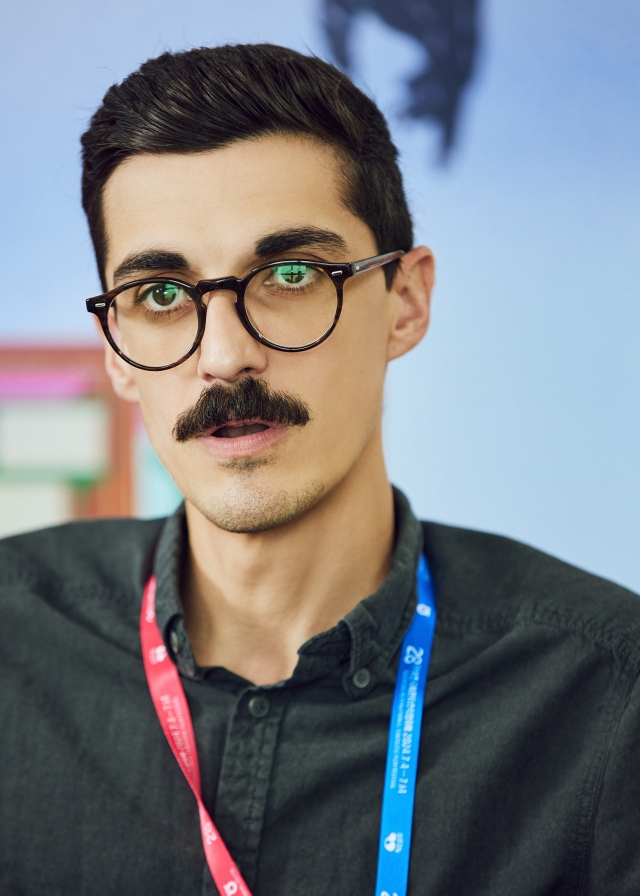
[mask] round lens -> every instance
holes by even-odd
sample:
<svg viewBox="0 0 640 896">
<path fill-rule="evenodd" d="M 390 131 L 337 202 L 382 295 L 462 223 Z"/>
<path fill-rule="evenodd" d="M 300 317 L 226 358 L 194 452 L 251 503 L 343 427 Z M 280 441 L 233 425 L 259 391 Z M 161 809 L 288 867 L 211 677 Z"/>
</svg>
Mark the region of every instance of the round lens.
<svg viewBox="0 0 640 896">
<path fill-rule="evenodd" d="M 328 274 L 312 265 L 296 262 L 286 262 L 258 271 L 247 285 L 244 301 L 247 314 L 254 328 L 269 342 L 285 348 L 299 348 L 316 342 L 329 330 L 334 321 L 337 309 L 337 294 L 335 286 Z"/>
<path fill-rule="evenodd" d="M 150 281 L 128 287 L 117 294 L 109 309 L 108 318 L 109 332 L 117 346 L 126 357 L 138 364 L 149 367 L 161 367 L 175 363 L 187 354 L 196 340 L 198 328 L 198 316 L 195 303 L 184 287 L 178 284 L 164 281 Z"/>
</svg>

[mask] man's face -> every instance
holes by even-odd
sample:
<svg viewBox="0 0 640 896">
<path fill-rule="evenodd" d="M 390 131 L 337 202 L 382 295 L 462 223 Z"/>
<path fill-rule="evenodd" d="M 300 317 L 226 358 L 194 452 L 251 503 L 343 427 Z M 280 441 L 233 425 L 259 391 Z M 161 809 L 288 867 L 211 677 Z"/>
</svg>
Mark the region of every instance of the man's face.
<svg viewBox="0 0 640 896">
<path fill-rule="evenodd" d="M 382 268 L 346 280 L 342 315 L 334 333 L 317 348 L 295 354 L 263 347 L 243 327 L 234 308 L 235 294 L 226 291 L 207 294 L 207 326 L 200 349 L 179 367 L 161 372 L 141 371 L 126 364 L 109 349 L 108 365 L 117 390 L 125 398 L 138 401 L 154 448 L 189 503 L 215 524 L 233 532 L 261 531 L 294 520 L 364 466 L 381 462 L 381 412 L 386 361 L 412 347 L 396 336 L 406 303 L 398 289 L 387 291 Z M 189 282 L 231 276 L 242 277 L 259 264 L 293 257 L 344 263 L 378 254 L 370 228 L 346 209 L 340 197 L 344 187 L 335 155 L 330 148 L 301 138 L 266 137 L 199 154 L 140 155 L 127 160 L 114 171 L 104 190 L 104 211 L 107 239 L 106 273 L 109 287 L 138 278 L 164 275 Z M 252 420 L 250 428 L 224 427 L 179 441 L 174 435 L 175 422 L 194 406 L 204 391 L 213 386 L 233 388 L 250 377 L 307 410 L 308 423 L 280 425 Z M 177 263 L 150 261 L 150 255 L 170 254 L 184 259 Z"/>
</svg>

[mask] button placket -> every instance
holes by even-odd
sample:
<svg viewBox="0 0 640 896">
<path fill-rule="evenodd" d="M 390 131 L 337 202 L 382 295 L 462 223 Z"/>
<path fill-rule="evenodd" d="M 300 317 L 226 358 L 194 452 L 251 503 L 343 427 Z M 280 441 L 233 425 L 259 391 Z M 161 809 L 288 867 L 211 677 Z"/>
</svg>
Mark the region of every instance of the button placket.
<svg viewBox="0 0 640 896">
<path fill-rule="evenodd" d="M 269 696 L 248 688 L 239 698 L 228 728 L 215 805 L 215 820 L 232 855 L 239 865 L 249 887 L 253 885 L 257 871 L 257 862 L 280 724 L 288 697 L 283 691 L 270 692 Z"/>
</svg>

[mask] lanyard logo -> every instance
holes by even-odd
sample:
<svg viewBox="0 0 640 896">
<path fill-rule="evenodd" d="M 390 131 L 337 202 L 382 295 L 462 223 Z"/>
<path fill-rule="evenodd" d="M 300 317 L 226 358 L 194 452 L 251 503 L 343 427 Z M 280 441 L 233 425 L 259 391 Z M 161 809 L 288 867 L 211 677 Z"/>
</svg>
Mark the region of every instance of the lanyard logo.
<svg viewBox="0 0 640 896">
<path fill-rule="evenodd" d="M 218 839 L 213 825 L 210 821 L 206 821 L 202 826 L 202 833 L 204 841 L 209 845 Z"/>
<path fill-rule="evenodd" d="M 149 653 L 149 662 L 153 665 L 163 662 L 167 657 L 167 651 L 165 645 L 158 645 L 150 648 Z"/>
<path fill-rule="evenodd" d="M 424 648 L 417 648 L 410 644 L 406 649 L 404 659 L 405 664 L 412 664 L 419 665 L 423 662 Z"/>
<path fill-rule="evenodd" d="M 403 836 L 402 832 L 392 832 L 384 839 L 384 847 L 388 852 L 401 853 L 403 846 Z"/>
</svg>

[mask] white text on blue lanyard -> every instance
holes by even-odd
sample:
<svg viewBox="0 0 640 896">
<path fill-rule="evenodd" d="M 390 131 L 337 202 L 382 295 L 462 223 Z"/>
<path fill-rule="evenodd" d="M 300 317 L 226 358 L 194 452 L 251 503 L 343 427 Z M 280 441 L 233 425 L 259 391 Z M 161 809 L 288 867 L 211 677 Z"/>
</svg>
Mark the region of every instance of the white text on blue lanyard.
<svg viewBox="0 0 640 896">
<path fill-rule="evenodd" d="M 421 556 L 417 570 L 417 606 L 415 616 L 403 640 L 394 694 L 389 735 L 382 810 L 376 889 L 376 896 L 406 896 L 409 866 L 417 768 L 424 698 L 436 620 L 436 608 L 433 584 L 425 557 Z"/>
</svg>

